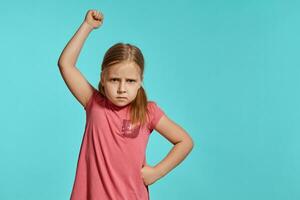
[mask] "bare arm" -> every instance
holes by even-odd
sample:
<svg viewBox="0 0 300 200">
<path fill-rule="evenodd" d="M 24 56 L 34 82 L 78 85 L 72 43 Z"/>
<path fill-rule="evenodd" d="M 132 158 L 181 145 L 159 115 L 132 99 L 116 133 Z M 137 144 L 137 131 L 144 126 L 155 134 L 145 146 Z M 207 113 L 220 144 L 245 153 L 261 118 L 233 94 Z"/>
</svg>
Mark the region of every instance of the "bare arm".
<svg viewBox="0 0 300 200">
<path fill-rule="evenodd" d="M 77 60 L 80 52 L 85 41 L 88 36 L 93 29 L 93 27 L 92 27 L 84 21 L 68 43 L 67 44 L 61 54 L 58 61 L 58 65 L 62 67 L 62 66 L 67 65 L 71 66 L 75 66 Z"/>
<path fill-rule="evenodd" d="M 194 144 L 192 139 L 184 129 L 171 120 L 165 115 L 160 119 L 155 128 L 156 132 L 157 131 L 169 141 L 174 145 L 170 151 L 165 158 L 153 167 L 146 164 L 141 170 L 143 180 L 146 185 L 149 185 L 153 183 L 164 176 L 183 161 L 193 148 Z"/>
<path fill-rule="evenodd" d="M 76 99 L 85 107 L 88 101 L 92 94 L 94 88 L 85 78 L 77 68 L 76 65 L 77 60 L 83 45 L 90 32 L 94 29 L 99 27 L 102 23 L 103 19 L 103 16 L 93 10 L 89 10 L 84 21 L 71 39 L 67 44 L 60 56 L 58 62 L 59 69 L 62 76 L 67 86 Z"/>
<path fill-rule="evenodd" d="M 183 161 L 193 148 L 194 144 L 192 139 L 185 130 L 178 125 L 174 122 L 169 119 L 166 115 L 164 115 L 157 124 L 155 129 L 163 136 L 168 140 L 174 145 L 170 151 L 164 159 L 155 166 L 154 167 L 157 171 L 159 178 L 161 178 L 178 165 Z"/>
</svg>

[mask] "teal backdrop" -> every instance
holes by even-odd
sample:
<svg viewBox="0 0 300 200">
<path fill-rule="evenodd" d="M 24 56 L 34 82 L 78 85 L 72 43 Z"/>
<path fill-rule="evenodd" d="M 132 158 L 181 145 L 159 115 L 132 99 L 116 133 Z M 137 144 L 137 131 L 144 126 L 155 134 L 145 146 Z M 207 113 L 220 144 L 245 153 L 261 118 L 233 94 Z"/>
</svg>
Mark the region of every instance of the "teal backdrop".
<svg viewBox="0 0 300 200">
<path fill-rule="evenodd" d="M 105 19 L 102 27 L 93 31 L 86 41 L 76 65 L 93 86 L 97 87 L 99 79 L 100 67 L 105 51 L 116 42 L 132 43 L 138 46 L 144 54 L 146 64 L 144 84 L 149 100 L 155 100 L 169 117 L 184 128 L 192 137 L 195 144 L 193 150 L 185 160 L 167 175 L 149 187 L 151 200 L 296 200 L 300 199 L 300 96 L 299 92 L 300 80 L 300 1 L 278 0 L 244 1 L 240 0 L 182 1 L 135 1 L 131 0 L 97 1 L 34 1 L 1 1 L 0 14 L 1 29 L 0 46 L 1 60 L 0 85 L 1 89 L 0 142 L 0 200 L 64 200 L 69 199 L 75 175 L 77 160 L 85 124 L 85 113 L 83 107 L 70 93 L 59 72 L 57 64 L 60 53 L 83 21 L 88 9 L 98 9 L 104 13 Z M 147 147 L 147 160 L 150 165 L 154 165 L 164 158 L 173 146 L 157 132 L 153 132 Z"/>
</svg>

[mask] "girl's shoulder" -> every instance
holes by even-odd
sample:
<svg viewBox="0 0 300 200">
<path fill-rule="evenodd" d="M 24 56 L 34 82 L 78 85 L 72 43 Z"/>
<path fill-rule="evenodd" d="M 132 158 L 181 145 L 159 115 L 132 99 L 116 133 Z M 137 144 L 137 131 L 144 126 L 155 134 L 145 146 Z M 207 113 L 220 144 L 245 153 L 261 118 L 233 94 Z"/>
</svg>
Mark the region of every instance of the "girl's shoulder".
<svg viewBox="0 0 300 200">
<path fill-rule="evenodd" d="M 150 111 L 156 111 L 161 110 L 162 112 L 162 109 L 158 104 L 156 101 L 151 101 L 151 100 L 147 102 L 147 107 L 149 110 Z"/>
<path fill-rule="evenodd" d="M 162 116 L 166 114 L 165 113 L 164 110 L 160 107 L 156 101 L 148 101 L 147 105 L 148 111 L 150 118 L 150 129 L 154 129 L 154 128 Z"/>
<path fill-rule="evenodd" d="M 90 98 L 87 103 L 87 106 L 85 108 L 86 111 L 89 110 L 90 107 L 92 107 L 92 105 L 96 103 L 99 104 L 103 103 L 105 99 L 105 98 L 97 89 L 93 88 L 93 92 Z"/>
</svg>

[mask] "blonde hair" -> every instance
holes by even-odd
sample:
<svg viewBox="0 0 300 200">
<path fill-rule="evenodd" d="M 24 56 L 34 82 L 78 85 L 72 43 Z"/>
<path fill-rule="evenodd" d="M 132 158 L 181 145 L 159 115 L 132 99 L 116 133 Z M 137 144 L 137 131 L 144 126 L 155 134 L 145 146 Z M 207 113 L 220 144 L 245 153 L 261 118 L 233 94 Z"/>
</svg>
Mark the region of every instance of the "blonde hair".
<svg viewBox="0 0 300 200">
<path fill-rule="evenodd" d="M 126 61 L 132 61 L 136 63 L 140 69 L 140 73 L 141 81 L 144 73 L 144 58 L 142 53 L 139 48 L 131 44 L 126 43 L 117 43 L 109 48 L 106 52 L 103 59 L 101 67 L 101 72 L 105 73 L 108 68 L 114 64 L 117 64 Z M 148 102 L 146 93 L 142 85 L 138 91 L 135 99 L 131 102 L 130 109 L 130 119 L 133 124 L 138 123 L 143 126 L 147 121 L 148 111 L 147 106 L 147 102 Z M 100 79 L 98 86 L 100 93 L 104 97 L 106 97 L 104 88 Z"/>
</svg>

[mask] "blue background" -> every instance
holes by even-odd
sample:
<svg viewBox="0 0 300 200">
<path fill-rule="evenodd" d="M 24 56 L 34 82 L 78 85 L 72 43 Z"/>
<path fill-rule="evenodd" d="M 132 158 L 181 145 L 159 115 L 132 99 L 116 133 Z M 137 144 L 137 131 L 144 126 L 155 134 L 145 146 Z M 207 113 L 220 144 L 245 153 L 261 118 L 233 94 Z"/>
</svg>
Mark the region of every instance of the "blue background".
<svg viewBox="0 0 300 200">
<path fill-rule="evenodd" d="M 59 1 L 1 1 L 0 13 L 1 31 L 0 43 L 1 63 L 0 167 L 0 200 L 25 200 L 60 200 L 69 199 L 74 179 L 77 160 L 85 123 L 85 113 L 83 108 L 70 93 L 59 72 L 57 64 L 60 53 L 83 21 L 88 9 L 102 10 L 105 17 L 103 26 L 93 31 L 86 41 L 76 64 L 92 85 L 97 86 L 99 80 L 100 66 L 105 51 L 116 42 L 126 42 L 137 45 L 143 51 L 146 61 L 146 67 L 144 83 L 149 100 L 155 100 L 169 117 L 179 124 L 191 135 L 195 143 L 194 149 L 184 161 L 167 175 L 149 187 L 151 200 L 175 199 L 234 200 L 293 200 L 300 199 L 300 128 L 299 124 L 300 112 L 300 96 L 299 92 L 300 80 L 300 36 L 300 1 L 281 0 L 243 1 L 239 0 L 181 1 Z M 172 145 L 155 131 L 151 136 L 148 144 L 147 157 L 150 165 L 154 165 L 165 157 Z"/>
</svg>

